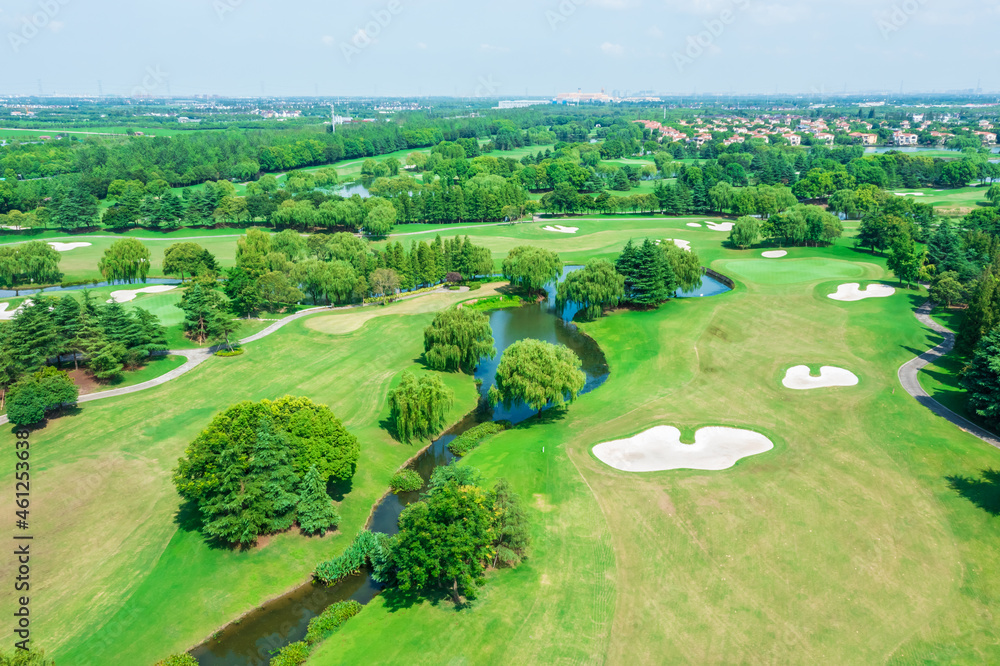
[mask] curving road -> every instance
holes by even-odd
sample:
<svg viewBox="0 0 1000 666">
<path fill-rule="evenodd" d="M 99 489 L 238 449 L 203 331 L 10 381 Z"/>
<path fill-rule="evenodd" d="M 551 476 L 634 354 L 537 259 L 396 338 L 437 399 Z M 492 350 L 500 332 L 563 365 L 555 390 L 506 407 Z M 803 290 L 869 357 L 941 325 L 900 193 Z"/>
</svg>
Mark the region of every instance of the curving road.
<svg viewBox="0 0 1000 666">
<path fill-rule="evenodd" d="M 955 339 L 954 333 L 930 318 L 932 303 L 928 300 L 914 312 L 918 320 L 943 336 L 944 340 L 941 344 L 915 358 L 901 366 L 898 372 L 898 378 L 903 388 L 921 404 L 937 415 L 949 421 L 964 431 L 975 436 L 996 448 L 1000 448 L 1000 438 L 952 411 L 932 398 L 922 387 L 919 381 L 919 373 L 921 369 L 952 351 Z"/>
</svg>

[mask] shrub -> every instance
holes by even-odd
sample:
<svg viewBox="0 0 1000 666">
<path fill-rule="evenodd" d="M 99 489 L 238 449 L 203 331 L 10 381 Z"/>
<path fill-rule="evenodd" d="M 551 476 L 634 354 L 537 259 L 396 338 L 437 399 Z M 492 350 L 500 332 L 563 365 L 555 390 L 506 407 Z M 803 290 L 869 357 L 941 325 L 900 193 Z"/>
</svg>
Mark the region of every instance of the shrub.
<svg viewBox="0 0 1000 666">
<path fill-rule="evenodd" d="M 406 492 L 411 492 L 419 490 L 423 485 L 423 480 L 417 472 L 411 469 L 405 469 L 396 473 L 390 481 L 390 487 L 393 493 Z"/>
<path fill-rule="evenodd" d="M 198 666 L 197 660 L 189 654 L 185 653 L 177 653 L 157 662 L 154 666 Z"/>
<path fill-rule="evenodd" d="M 281 649 L 270 661 L 270 666 L 297 666 L 304 663 L 308 659 L 311 648 L 308 644 L 302 641 L 298 641 L 290 644 Z"/>
<path fill-rule="evenodd" d="M 230 350 L 220 350 L 214 353 L 216 356 L 223 357 L 232 357 L 242 355 L 245 351 L 241 348 L 237 348 Z"/>
<path fill-rule="evenodd" d="M 407 442 L 415 438 L 425 438 L 439 432 L 444 427 L 446 414 L 453 402 L 454 392 L 444 384 L 438 375 L 422 375 L 419 379 L 411 372 L 404 372 L 400 384 L 389 393 L 390 418 L 393 425 L 396 439 Z"/>
<path fill-rule="evenodd" d="M 340 557 L 320 563 L 313 574 L 316 579 L 328 585 L 332 585 L 346 577 L 360 572 L 362 568 L 370 564 L 374 567 L 373 578 L 379 580 L 376 576 L 389 558 L 388 536 L 382 533 L 374 533 L 367 530 L 361 530 L 352 543 Z"/>
<path fill-rule="evenodd" d="M 25 650 L 15 648 L 12 653 L 0 652 L 0 666 L 54 666 L 55 662 L 51 659 L 45 657 L 44 651 L 35 649 Z M 168 666 L 173 666 L 167 662 L 159 662 Z M 181 666 L 185 666 L 183 662 L 179 662 Z"/>
<path fill-rule="evenodd" d="M 318 616 L 309 621 L 307 634 L 304 641 L 311 645 L 328 637 L 347 620 L 356 615 L 362 610 L 361 604 L 353 600 L 348 600 L 334 603 L 326 609 Z"/>
<path fill-rule="evenodd" d="M 79 390 L 69 377 L 68 373 L 52 367 L 46 367 L 40 371 L 23 377 L 11 386 L 7 400 L 7 409 L 10 422 L 16 425 L 31 425 L 43 420 L 47 411 L 51 411 L 65 404 L 75 404 L 78 398 Z"/>
<path fill-rule="evenodd" d="M 448 444 L 448 448 L 455 456 L 463 456 L 478 446 L 491 436 L 502 432 L 510 427 L 510 422 L 506 421 L 499 421 L 495 422 L 489 422 L 478 425 L 459 436 Z"/>
</svg>

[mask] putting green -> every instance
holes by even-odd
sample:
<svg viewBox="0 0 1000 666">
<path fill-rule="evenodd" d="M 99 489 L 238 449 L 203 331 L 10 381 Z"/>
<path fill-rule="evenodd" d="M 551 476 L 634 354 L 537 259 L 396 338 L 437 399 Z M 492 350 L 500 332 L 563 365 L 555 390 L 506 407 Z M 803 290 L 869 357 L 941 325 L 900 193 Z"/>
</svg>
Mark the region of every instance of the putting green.
<svg viewBox="0 0 1000 666">
<path fill-rule="evenodd" d="M 803 283 L 819 280 L 839 278 L 860 278 L 867 272 L 863 266 L 850 262 L 821 258 L 803 258 L 801 259 L 783 259 L 779 261 L 764 259 L 730 260 L 722 262 L 717 270 L 728 275 L 764 285 Z"/>
</svg>

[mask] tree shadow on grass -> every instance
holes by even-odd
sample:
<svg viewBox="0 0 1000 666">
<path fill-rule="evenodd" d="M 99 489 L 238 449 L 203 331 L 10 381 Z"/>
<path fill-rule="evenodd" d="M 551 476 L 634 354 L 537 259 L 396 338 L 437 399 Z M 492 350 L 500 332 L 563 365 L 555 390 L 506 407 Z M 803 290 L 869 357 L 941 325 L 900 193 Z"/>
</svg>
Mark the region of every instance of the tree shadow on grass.
<svg viewBox="0 0 1000 666">
<path fill-rule="evenodd" d="M 464 599 L 460 604 L 454 604 L 450 592 L 436 588 L 430 588 L 418 591 L 404 591 L 394 587 L 388 587 L 382 591 L 381 595 L 384 600 L 385 607 L 391 612 L 408 609 L 415 605 L 425 601 L 436 607 L 440 605 L 451 606 L 454 611 L 458 612 L 471 606 L 470 600 Z"/>
<path fill-rule="evenodd" d="M 335 502 L 342 502 L 346 496 L 350 493 L 353 487 L 353 475 L 352 478 L 344 479 L 335 479 L 331 476 L 327 484 L 327 493 Z"/>
<path fill-rule="evenodd" d="M 950 488 L 975 505 L 994 516 L 1000 516 L 1000 471 L 989 469 L 981 471 L 979 479 L 958 475 L 946 477 Z"/>
</svg>

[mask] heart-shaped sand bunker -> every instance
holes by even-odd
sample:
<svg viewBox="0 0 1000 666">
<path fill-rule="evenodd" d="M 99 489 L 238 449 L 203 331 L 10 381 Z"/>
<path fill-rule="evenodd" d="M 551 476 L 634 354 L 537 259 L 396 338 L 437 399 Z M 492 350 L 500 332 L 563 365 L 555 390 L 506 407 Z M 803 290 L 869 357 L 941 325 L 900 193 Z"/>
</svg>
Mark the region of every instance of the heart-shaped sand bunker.
<svg viewBox="0 0 1000 666">
<path fill-rule="evenodd" d="M 593 446 L 593 453 L 602 462 L 621 471 L 636 472 L 663 471 L 677 469 L 722 470 L 733 466 L 740 459 L 765 452 L 773 448 L 773 444 L 766 436 L 753 431 L 724 427 L 707 427 L 696 431 L 694 444 L 681 443 L 679 430 L 672 426 L 657 426 L 629 438 L 606 442 Z"/>
<path fill-rule="evenodd" d="M 799 390 L 806 390 L 819 388 L 856 386 L 859 382 L 858 377 L 853 373 L 845 369 L 829 366 L 821 366 L 819 377 L 810 375 L 810 369 L 805 365 L 799 365 L 788 369 L 782 383 L 787 388 Z"/>
</svg>

